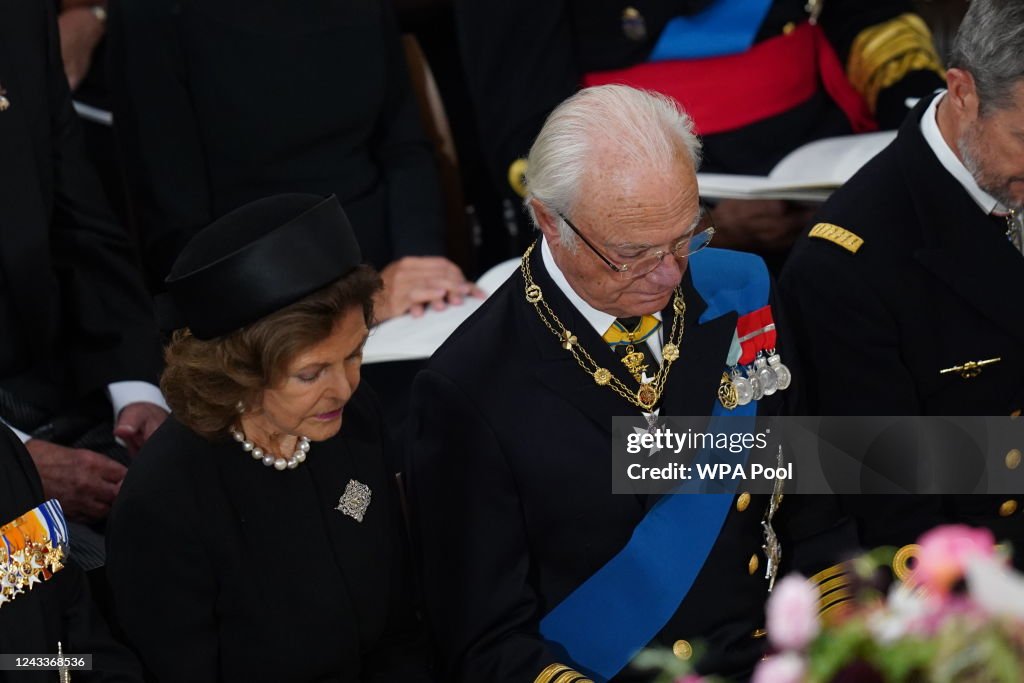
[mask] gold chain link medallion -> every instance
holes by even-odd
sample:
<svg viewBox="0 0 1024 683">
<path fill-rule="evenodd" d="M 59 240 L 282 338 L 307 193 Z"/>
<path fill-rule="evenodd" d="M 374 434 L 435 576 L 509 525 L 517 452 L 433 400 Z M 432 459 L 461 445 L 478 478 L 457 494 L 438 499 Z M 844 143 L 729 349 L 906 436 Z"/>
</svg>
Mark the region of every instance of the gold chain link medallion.
<svg viewBox="0 0 1024 683">
<path fill-rule="evenodd" d="M 596 384 L 609 387 L 630 403 L 648 412 L 660 401 L 672 363 L 679 358 L 679 349 L 685 326 L 685 315 L 686 307 L 681 290 L 677 286 L 673 303 L 674 315 L 668 342 L 664 347 L 662 365 L 651 381 L 645 383 L 638 380 L 640 386 L 634 391 L 607 369 L 599 365 L 564 325 L 544 299 L 540 288 L 533 280 L 529 264 L 529 259 L 536 243 L 532 243 L 523 254 L 520 269 L 526 284 L 525 293 L 526 300 L 533 305 L 542 322 L 558 339 L 563 348 L 571 353 L 579 366 L 593 378 Z"/>
</svg>

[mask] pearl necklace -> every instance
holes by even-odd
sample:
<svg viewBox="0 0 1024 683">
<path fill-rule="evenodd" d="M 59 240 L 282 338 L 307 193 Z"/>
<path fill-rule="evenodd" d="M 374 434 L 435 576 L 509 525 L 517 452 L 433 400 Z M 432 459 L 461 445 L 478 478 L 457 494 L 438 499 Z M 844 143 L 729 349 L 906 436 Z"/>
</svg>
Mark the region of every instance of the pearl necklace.
<svg viewBox="0 0 1024 683">
<path fill-rule="evenodd" d="M 251 441 L 246 439 L 244 432 L 231 428 L 231 434 L 235 441 L 241 444 L 243 450 L 250 453 L 253 459 L 262 461 L 265 466 L 272 466 L 277 470 L 294 469 L 305 460 L 310 449 L 310 439 L 300 435 L 296 449 L 290 458 L 278 457 L 266 452 Z"/>
</svg>

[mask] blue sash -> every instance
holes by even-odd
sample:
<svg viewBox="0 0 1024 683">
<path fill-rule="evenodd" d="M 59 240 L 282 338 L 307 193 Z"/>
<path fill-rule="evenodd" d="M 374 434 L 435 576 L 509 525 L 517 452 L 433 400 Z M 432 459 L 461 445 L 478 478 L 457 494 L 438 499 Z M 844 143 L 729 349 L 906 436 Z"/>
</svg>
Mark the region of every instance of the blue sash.
<svg viewBox="0 0 1024 683">
<path fill-rule="evenodd" d="M 643 648 L 649 644 L 680 607 L 715 543 L 734 499 L 729 495 L 663 495 L 636 527 L 629 541 L 613 558 L 577 588 L 541 620 L 540 632 L 553 648 L 564 652 L 568 660 L 598 683 L 603 683 L 618 673 Z M 690 269 L 694 287 L 709 306 L 700 319 L 702 323 L 732 311 L 742 315 L 768 304 L 769 280 L 763 261 L 752 255 L 707 248 L 690 258 Z M 756 401 L 727 412 L 715 399 L 710 430 L 716 430 L 716 416 L 746 416 L 752 427 L 757 411 Z M 697 461 L 746 462 L 748 453 L 730 454 L 726 451 L 701 452 Z M 718 422 L 717 431 L 745 429 L 734 421 L 725 426 Z M 683 487 L 701 487 L 701 481 L 690 480 Z"/>
<path fill-rule="evenodd" d="M 751 48 L 758 31 L 771 5 L 773 0 L 715 0 L 710 7 L 696 15 L 672 18 L 666 25 L 647 61 L 683 60 L 715 57 L 742 53 Z"/>
</svg>

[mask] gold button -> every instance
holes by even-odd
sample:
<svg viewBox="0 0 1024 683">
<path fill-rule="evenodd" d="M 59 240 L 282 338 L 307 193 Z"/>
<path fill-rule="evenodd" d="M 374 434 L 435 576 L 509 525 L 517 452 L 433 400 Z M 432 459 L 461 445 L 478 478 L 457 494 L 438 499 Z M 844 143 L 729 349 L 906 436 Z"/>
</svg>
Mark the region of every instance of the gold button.
<svg viewBox="0 0 1024 683">
<path fill-rule="evenodd" d="M 759 567 L 759 559 L 756 553 L 751 556 L 751 557 L 748 563 L 748 573 L 753 576 L 757 571 Z"/>
<path fill-rule="evenodd" d="M 691 657 L 693 652 L 692 647 L 687 640 L 680 639 L 674 642 L 672 650 L 675 656 L 681 660 L 689 660 Z"/>
<path fill-rule="evenodd" d="M 1018 504 L 1016 500 L 1010 499 L 1002 503 L 999 509 L 999 515 L 1003 517 L 1009 517 L 1016 513 L 1018 509 Z"/>
<path fill-rule="evenodd" d="M 1006 454 L 1005 461 L 1006 467 L 1011 470 L 1017 469 L 1020 466 L 1022 458 L 1022 452 L 1018 449 L 1012 449 Z"/>
<path fill-rule="evenodd" d="M 512 162 L 508 170 L 507 179 L 511 188 L 521 197 L 526 197 L 526 179 L 525 177 L 528 165 L 526 158 L 518 158 Z"/>
<path fill-rule="evenodd" d="M 647 38 L 647 31 L 644 17 L 636 8 L 631 6 L 625 8 L 622 14 L 621 23 L 624 34 L 628 39 L 636 41 L 641 41 Z"/>
<path fill-rule="evenodd" d="M 745 492 L 738 496 L 736 503 L 736 507 L 737 511 L 742 512 L 746 510 L 749 506 L 751 497 L 749 493 Z"/>
<path fill-rule="evenodd" d="M 783 27 L 782 31 L 784 35 L 789 35 L 794 31 L 796 26 L 794 22 L 787 22 Z"/>
<path fill-rule="evenodd" d="M 763 638 L 767 635 L 767 631 L 763 628 L 759 628 L 752 632 L 751 637 L 755 639 L 759 639 Z"/>
</svg>

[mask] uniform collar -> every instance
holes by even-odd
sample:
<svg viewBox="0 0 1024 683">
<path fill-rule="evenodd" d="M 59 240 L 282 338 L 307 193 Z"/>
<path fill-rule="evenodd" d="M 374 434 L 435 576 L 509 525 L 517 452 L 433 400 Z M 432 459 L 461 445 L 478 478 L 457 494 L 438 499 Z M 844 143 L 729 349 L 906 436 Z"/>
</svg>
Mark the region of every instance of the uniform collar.
<svg viewBox="0 0 1024 683">
<path fill-rule="evenodd" d="M 956 154 L 946 142 L 939 128 L 936 117 L 938 105 L 947 92 L 943 90 L 933 99 L 921 118 L 920 129 L 923 137 L 943 167 L 968 193 L 973 200 L 986 214 L 990 214 L 994 211 L 1006 212 L 1006 208 L 997 200 L 981 188 L 975 179 Z"/>
</svg>

